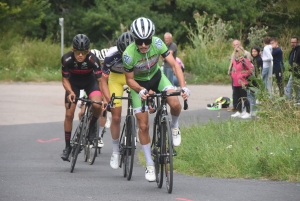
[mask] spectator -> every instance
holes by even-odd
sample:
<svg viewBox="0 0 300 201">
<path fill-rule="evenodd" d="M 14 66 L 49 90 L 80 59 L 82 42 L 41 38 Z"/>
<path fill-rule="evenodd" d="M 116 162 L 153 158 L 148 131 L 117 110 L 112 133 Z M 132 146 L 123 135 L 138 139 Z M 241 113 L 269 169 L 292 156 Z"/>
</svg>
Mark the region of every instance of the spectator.
<svg viewBox="0 0 300 201">
<path fill-rule="evenodd" d="M 263 63 L 260 54 L 260 48 L 257 46 L 255 46 L 251 48 L 252 63 L 254 67 L 253 71 L 255 72 L 251 75 L 254 75 L 256 79 L 261 78 L 262 68 Z M 251 88 L 255 87 L 258 88 L 259 86 L 256 80 L 252 80 L 250 81 L 249 82 L 249 87 L 247 91 L 247 95 L 250 105 L 250 114 L 253 116 L 257 115 L 256 114 L 256 98 L 255 91 Z"/>
<path fill-rule="evenodd" d="M 176 59 L 177 53 L 177 45 L 173 42 L 172 41 L 172 34 L 168 32 L 167 31 L 164 35 L 164 41 L 171 55 L 172 54 L 174 58 L 175 59 Z M 174 73 L 170 64 L 163 59 L 163 69 L 164 73 L 174 87 L 173 79 L 173 75 Z"/>
<path fill-rule="evenodd" d="M 273 63 L 273 74 L 275 74 L 277 85 L 279 90 L 280 96 L 283 96 L 284 92 L 283 83 L 283 74 L 285 69 L 284 68 L 283 58 L 283 54 L 282 50 L 278 45 L 277 39 L 275 38 L 271 38 L 270 44 L 272 45 L 273 51 L 272 49 Z"/>
<path fill-rule="evenodd" d="M 245 89 L 248 85 L 248 83 L 247 78 L 252 74 L 253 70 L 253 66 L 250 61 L 245 54 L 244 50 L 241 46 L 237 46 L 234 51 L 235 56 L 233 61 L 232 62 L 231 75 L 232 79 L 233 91 L 234 96 L 238 98 L 237 110 L 239 110 L 234 114 L 230 116 L 233 117 L 240 117 L 244 119 L 251 118 L 249 105 L 249 101 L 247 99 L 247 93 Z M 246 108 L 246 112 L 242 112 L 243 108 L 244 105 Z"/>
<path fill-rule="evenodd" d="M 300 47 L 298 43 L 298 37 L 294 36 L 291 39 L 291 45 L 292 49 L 289 55 L 289 62 L 290 66 L 289 70 L 291 73 L 288 83 L 286 87 L 286 94 L 289 99 L 291 99 L 292 92 L 292 88 L 296 94 L 296 99 L 298 103 L 300 98 L 300 97 L 299 78 L 300 80 Z M 294 77 L 294 83 L 292 83 L 292 77 Z"/>
<path fill-rule="evenodd" d="M 238 101 L 237 97 L 234 97 L 234 93 L 232 94 L 233 104 L 233 108 L 228 109 L 229 112 L 235 112 L 237 111 L 236 107 L 237 108 Z M 231 57 L 230 58 L 230 63 L 228 69 L 228 75 L 231 76 L 232 64 L 232 62 L 235 58 L 235 53 L 232 53 Z M 237 46 L 241 46 L 241 42 L 238 40 L 234 40 L 232 43 L 232 46 L 234 50 Z M 248 60 L 252 60 L 251 55 L 248 51 L 244 51 L 245 54 L 248 59 Z M 233 85 L 232 88 L 233 90 Z"/>
<path fill-rule="evenodd" d="M 182 72 L 184 72 L 184 68 L 185 68 L 184 64 L 179 57 L 176 57 L 176 61 L 179 65 L 181 68 Z M 173 82 L 175 87 L 179 87 L 180 86 L 177 78 L 175 74 L 173 74 Z"/>
<path fill-rule="evenodd" d="M 270 43 L 270 37 L 265 37 L 263 40 L 264 48 L 262 54 L 263 67 L 262 72 L 262 78 L 264 82 L 265 86 L 271 96 L 272 88 L 272 76 L 273 66 L 272 47 Z"/>
</svg>

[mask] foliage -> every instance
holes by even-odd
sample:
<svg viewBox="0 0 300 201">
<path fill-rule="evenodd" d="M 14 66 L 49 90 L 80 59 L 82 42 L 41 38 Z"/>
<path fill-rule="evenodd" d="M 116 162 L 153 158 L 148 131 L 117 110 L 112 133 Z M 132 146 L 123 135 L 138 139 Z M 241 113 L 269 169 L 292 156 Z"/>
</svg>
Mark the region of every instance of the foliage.
<svg viewBox="0 0 300 201">
<path fill-rule="evenodd" d="M 251 49 L 254 46 L 260 46 L 258 47 L 262 48 L 262 40 L 264 36 L 266 36 L 268 28 L 267 26 L 263 26 L 260 30 L 258 27 L 251 27 L 250 29 L 250 33 L 249 31 L 247 39 L 249 40 L 249 45 L 248 45 Z"/>
<path fill-rule="evenodd" d="M 210 19 L 207 13 L 204 12 L 203 16 L 198 13 L 194 14 L 194 18 L 196 22 L 195 29 L 190 25 L 183 24 L 188 33 L 188 39 L 192 42 L 193 46 L 185 48 L 185 63 L 187 71 L 188 71 L 199 76 L 195 82 L 205 82 L 209 81 L 216 82 L 226 79 L 229 62 L 225 57 L 231 54 L 227 51 L 232 49 L 228 47 L 226 38 L 230 29 L 232 28 L 229 22 L 225 22 L 221 19 L 217 19 L 215 14 Z"/>
</svg>

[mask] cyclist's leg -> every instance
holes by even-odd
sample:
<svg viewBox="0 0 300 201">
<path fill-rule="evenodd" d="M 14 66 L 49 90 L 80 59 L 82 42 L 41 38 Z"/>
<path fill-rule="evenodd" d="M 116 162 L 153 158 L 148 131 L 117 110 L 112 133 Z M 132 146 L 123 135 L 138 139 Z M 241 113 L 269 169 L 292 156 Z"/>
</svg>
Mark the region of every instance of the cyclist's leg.
<svg viewBox="0 0 300 201">
<path fill-rule="evenodd" d="M 103 116 L 104 112 L 104 109 L 101 113 L 99 123 L 99 137 L 101 137 L 101 135 L 104 129 L 105 124 L 107 120 L 107 115 L 105 116 Z M 100 139 L 101 141 L 102 142 L 98 145 L 101 145 L 98 147 L 103 147 L 104 145 L 102 139 Z M 102 95 L 102 100 L 103 102 L 104 98 Z M 102 90 L 100 87 L 100 91 L 102 92 Z"/>
<path fill-rule="evenodd" d="M 100 91 L 99 87 L 96 80 L 94 79 L 93 79 L 85 86 L 85 90 L 88 95 L 89 99 L 93 100 L 91 101 L 100 102 L 102 99 L 102 95 Z M 95 129 L 96 127 L 94 126 L 98 119 L 100 115 L 102 110 L 102 106 L 98 104 L 93 104 L 92 106 L 93 112 L 93 116 L 91 120 L 90 119 L 89 132 L 89 141 L 91 141 L 95 138 L 96 132 L 95 134 Z"/>
<path fill-rule="evenodd" d="M 173 142 L 175 146 L 179 146 L 181 142 L 181 135 L 178 122 L 180 113 L 181 113 L 181 107 L 182 109 L 180 102 L 178 98 L 178 96 L 170 96 L 168 97 L 167 98 L 167 103 L 168 103 L 170 107 L 171 119 L 171 126 L 173 137 Z M 164 91 L 173 92 L 175 91 L 172 86 L 168 79 L 166 78 L 164 74 L 162 74 L 161 80 L 160 80 L 158 88 L 159 91 Z"/>
<path fill-rule="evenodd" d="M 142 103 L 138 95 L 135 91 L 131 90 L 131 94 L 133 102 L 133 106 L 137 121 L 139 130 L 138 132 L 140 144 L 142 145 L 142 147 L 146 161 L 146 165 L 147 167 L 145 171 L 145 176 L 146 180 L 151 181 L 155 181 L 156 179 L 154 165 L 151 154 L 151 148 L 149 132 L 148 111 L 147 112 L 148 108 L 146 105 L 146 110 L 143 114 L 141 111 L 142 107 Z"/>
<path fill-rule="evenodd" d="M 71 151 L 70 138 L 71 140 L 72 125 L 74 117 L 74 113 L 76 108 L 76 104 L 71 104 L 71 106 L 72 107 L 68 108 L 69 104 L 67 98 L 68 94 L 69 93 L 65 92 L 65 118 L 64 123 L 65 141 L 65 150 L 64 148 L 62 155 L 61 153 L 61 157 L 63 160 L 67 160 Z M 72 85 L 72 89 L 76 95 L 77 97 L 79 94 L 79 88 L 76 87 Z"/>
<path fill-rule="evenodd" d="M 122 104 L 122 100 L 120 99 L 115 99 L 114 102 L 114 108 L 111 108 L 112 119 L 110 128 L 111 132 L 112 141 L 113 147 L 113 151 L 110 162 L 110 166 L 114 169 L 117 169 L 119 166 L 119 156 L 120 152 L 119 147 L 120 127 L 121 120 Z M 125 85 L 126 84 L 125 75 L 111 72 L 108 81 L 108 85 L 110 93 L 110 94 L 115 93 L 116 96 L 122 96 L 123 94 L 123 85 Z"/>
</svg>

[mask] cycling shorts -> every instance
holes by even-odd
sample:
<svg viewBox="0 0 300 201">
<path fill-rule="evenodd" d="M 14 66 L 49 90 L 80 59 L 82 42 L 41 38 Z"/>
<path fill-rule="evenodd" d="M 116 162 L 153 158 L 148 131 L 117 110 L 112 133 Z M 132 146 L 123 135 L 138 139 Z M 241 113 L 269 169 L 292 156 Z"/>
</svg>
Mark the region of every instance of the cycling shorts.
<svg viewBox="0 0 300 201">
<path fill-rule="evenodd" d="M 123 96 L 124 89 L 123 86 L 126 85 L 126 81 L 125 74 L 110 72 L 109 78 L 108 81 L 108 85 L 110 93 L 110 94 L 115 93 L 115 96 Z M 121 107 L 122 105 L 122 99 L 115 99 L 114 101 L 115 107 Z"/>
<path fill-rule="evenodd" d="M 89 98 L 96 95 L 101 96 L 103 96 L 102 95 L 99 88 L 98 83 L 94 76 L 95 75 L 91 76 L 90 77 L 90 78 L 85 80 L 84 82 L 82 81 L 77 81 L 70 79 L 69 80 L 69 81 L 71 85 L 72 90 L 75 94 L 77 98 L 78 97 L 80 96 L 80 90 L 83 89 L 84 89 Z M 69 95 L 66 90 L 65 95 L 65 103 L 69 103 L 68 102 L 67 96 Z"/>
<path fill-rule="evenodd" d="M 174 89 L 174 88 L 168 78 L 164 75 L 160 69 L 159 69 L 155 75 L 153 76 L 151 80 L 147 81 L 140 81 L 136 80 L 137 83 L 141 86 L 148 90 L 148 92 L 151 90 L 157 93 L 159 93 L 162 91 L 166 91 L 170 89 Z M 140 98 L 139 97 L 139 93 L 133 90 L 131 90 L 131 97 L 132 97 L 134 113 L 138 113 L 142 111 L 142 102 Z M 146 109 L 147 111 L 147 106 Z"/>
</svg>

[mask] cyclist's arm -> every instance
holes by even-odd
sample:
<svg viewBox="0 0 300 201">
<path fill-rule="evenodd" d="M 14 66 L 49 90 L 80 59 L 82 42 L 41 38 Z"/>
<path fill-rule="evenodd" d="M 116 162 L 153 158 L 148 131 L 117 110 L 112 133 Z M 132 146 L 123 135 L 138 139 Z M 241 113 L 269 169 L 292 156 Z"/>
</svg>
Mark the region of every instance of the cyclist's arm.
<svg viewBox="0 0 300 201">
<path fill-rule="evenodd" d="M 129 87 L 138 93 L 144 88 L 140 86 L 134 79 L 134 73 L 133 71 L 129 72 L 124 71 L 125 76 L 126 78 L 126 82 Z"/>
<path fill-rule="evenodd" d="M 173 70 L 175 75 L 176 75 L 177 78 L 181 88 L 182 88 L 186 86 L 184 76 L 180 66 L 179 65 L 174 58 L 172 54 L 168 54 L 165 58 L 165 60 L 169 63 Z"/>
<path fill-rule="evenodd" d="M 110 92 L 108 86 L 108 76 L 110 75 L 107 75 L 103 73 L 102 72 L 101 83 L 101 88 L 104 98 L 105 101 L 108 102 L 110 101 Z"/>
<path fill-rule="evenodd" d="M 72 89 L 71 85 L 68 78 L 63 77 L 62 79 L 62 83 L 64 88 L 67 92 L 69 95 L 73 95 L 75 99 L 76 96 Z M 70 98 L 69 100 L 71 101 Z M 74 98 L 73 100 L 75 100 Z"/>
</svg>

